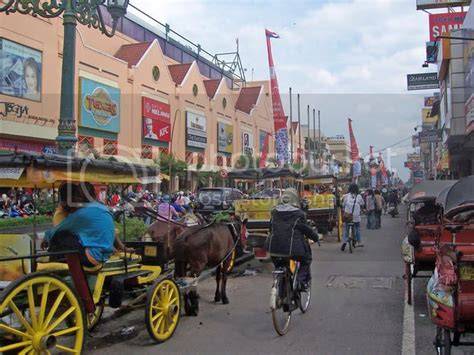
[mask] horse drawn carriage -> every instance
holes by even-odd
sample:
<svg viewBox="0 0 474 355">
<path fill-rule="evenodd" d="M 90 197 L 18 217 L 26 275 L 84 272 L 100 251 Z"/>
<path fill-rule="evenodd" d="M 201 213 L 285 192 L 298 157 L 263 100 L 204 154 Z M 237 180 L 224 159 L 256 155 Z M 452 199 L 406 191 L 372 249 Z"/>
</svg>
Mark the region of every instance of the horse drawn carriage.
<svg viewBox="0 0 474 355">
<path fill-rule="evenodd" d="M 78 252 L 72 249 L 53 253 L 40 251 L 36 233 L 32 237 L 23 235 L 1 235 L 0 266 L 1 283 L 0 288 L 0 353 L 9 354 L 83 352 L 86 332 L 99 323 L 105 305 L 116 309 L 127 301 L 145 300 L 145 322 L 150 337 L 157 342 L 164 342 L 173 335 L 181 316 L 181 304 L 180 289 L 166 270 L 167 257 L 163 253 L 163 242 L 134 242 L 127 245 L 135 247 L 135 252 L 123 251 L 112 256 L 103 264 L 90 268 L 81 265 Z M 11 187 L 50 188 L 66 181 L 111 183 L 124 185 L 142 183 L 158 182 L 159 172 L 150 167 L 107 161 L 67 158 L 59 156 L 45 156 L 25 154 L 13 154 L 0 157 L 0 186 Z M 50 261 L 54 258 L 60 261 Z"/>
<path fill-rule="evenodd" d="M 335 229 L 337 233 L 338 241 L 341 241 L 343 224 L 342 219 L 342 214 L 340 206 L 339 186 L 342 180 L 333 175 L 320 175 L 318 176 L 309 176 L 303 177 L 302 182 L 303 191 L 301 193 L 307 204 L 307 217 L 317 229 L 319 233 L 325 235 L 331 232 Z"/>
<path fill-rule="evenodd" d="M 438 196 L 449 189 L 456 181 L 452 180 L 445 180 L 443 181 L 426 181 L 413 186 L 409 193 L 407 200 L 407 237 L 403 240 L 402 252 L 405 265 L 405 272 L 404 276 L 406 288 L 406 302 L 412 305 L 412 286 L 413 278 L 418 277 L 430 277 L 435 265 L 435 240 L 439 233 L 439 226 L 442 216 L 442 208 L 437 201 Z M 421 276 L 417 273 L 429 271 L 428 275 L 424 274 Z M 411 245 L 415 243 L 415 248 Z"/>
<path fill-rule="evenodd" d="M 427 296 L 430 318 L 437 328 L 435 343 L 438 353 L 449 355 L 451 351 L 451 346 L 466 345 L 474 345 L 474 342 L 461 342 L 461 335 L 474 332 L 474 175 L 460 180 L 449 188 L 447 192 L 443 193 L 441 202 L 444 210 L 444 214 L 435 239 L 435 259 L 436 269 L 427 286 Z"/>
<path fill-rule="evenodd" d="M 260 186 L 267 184 L 271 184 L 268 194 L 264 190 L 247 199 L 238 200 L 234 202 L 235 213 L 242 221 L 246 221 L 245 225 L 245 229 L 248 236 L 244 244 L 253 249 L 254 254 L 257 259 L 268 259 L 269 257 L 264 248 L 264 243 L 270 232 L 270 228 L 271 210 L 278 204 L 282 191 L 288 187 L 293 187 L 297 184 L 298 173 L 290 169 L 282 168 L 265 168 L 263 169 L 237 170 L 229 173 L 229 179 L 233 180 L 234 184 L 239 183 L 254 183 Z"/>
</svg>

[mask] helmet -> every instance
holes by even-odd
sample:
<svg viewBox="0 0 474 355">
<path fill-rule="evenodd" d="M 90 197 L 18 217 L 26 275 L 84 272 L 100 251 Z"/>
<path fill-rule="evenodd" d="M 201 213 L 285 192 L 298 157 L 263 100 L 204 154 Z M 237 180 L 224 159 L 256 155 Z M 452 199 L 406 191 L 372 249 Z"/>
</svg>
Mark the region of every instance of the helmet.
<svg viewBox="0 0 474 355">
<path fill-rule="evenodd" d="M 170 203 L 170 196 L 168 195 L 163 195 L 161 199 L 161 202 L 164 203 Z"/>
<path fill-rule="evenodd" d="M 297 190 L 293 188 L 287 188 L 283 193 L 280 199 L 280 204 L 289 204 L 295 207 L 300 207 L 300 201 Z"/>
</svg>

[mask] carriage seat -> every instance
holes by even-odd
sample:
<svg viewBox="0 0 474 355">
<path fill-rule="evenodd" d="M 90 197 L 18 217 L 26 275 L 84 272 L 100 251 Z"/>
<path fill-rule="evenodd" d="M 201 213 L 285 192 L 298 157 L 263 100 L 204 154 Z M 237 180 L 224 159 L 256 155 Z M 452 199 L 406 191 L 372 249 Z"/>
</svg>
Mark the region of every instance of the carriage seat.
<svg viewBox="0 0 474 355">
<path fill-rule="evenodd" d="M 124 260 L 125 254 L 124 252 L 116 252 L 104 263 L 91 267 L 82 266 L 84 271 L 89 274 L 95 274 L 103 270 L 106 271 L 117 271 L 122 269 L 125 270 L 125 264 Z M 62 262 L 49 262 L 49 257 L 41 257 L 43 258 L 38 258 L 37 271 L 69 271 L 68 263 Z M 127 263 L 127 267 L 130 268 L 136 269 L 141 261 L 141 255 L 126 253 Z"/>
</svg>

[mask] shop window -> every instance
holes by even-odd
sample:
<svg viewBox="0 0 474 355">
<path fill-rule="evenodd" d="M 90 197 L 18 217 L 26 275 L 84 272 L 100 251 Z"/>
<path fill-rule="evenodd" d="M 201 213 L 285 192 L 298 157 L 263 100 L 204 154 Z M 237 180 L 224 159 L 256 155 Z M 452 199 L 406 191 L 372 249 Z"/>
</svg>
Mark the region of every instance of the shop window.
<svg viewBox="0 0 474 355">
<path fill-rule="evenodd" d="M 104 139 L 103 154 L 106 155 L 117 155 L 118 151 L 118 144 L 117 140 L 114 140 Z"/>
<path fill-rule="evenodd" d="M 153 159 L 153 155 L 152 146 L 150 145 L 142 145 L 142 149 L 141 156 L 142 159 Z"/>
<path fill-rule="evenodd" d="M 88 152 L 92 149 L 94 148 L 94 137 L 89 136 L 85 136 L 79 135 L 78 138 L 78 147 L 81 152 Z"/>
<path fill-rule="evenodd" d="M 187 164 L 193 164 L 193 162 L 194 152 L 186 151 L 185 156 L 185 160 Z"/>
<path fill-rule="evenodd" d="M 217 166 L 222 167 L 224 166 L 224 157 L 220 156 L 217 156 Z"/>
</svg>

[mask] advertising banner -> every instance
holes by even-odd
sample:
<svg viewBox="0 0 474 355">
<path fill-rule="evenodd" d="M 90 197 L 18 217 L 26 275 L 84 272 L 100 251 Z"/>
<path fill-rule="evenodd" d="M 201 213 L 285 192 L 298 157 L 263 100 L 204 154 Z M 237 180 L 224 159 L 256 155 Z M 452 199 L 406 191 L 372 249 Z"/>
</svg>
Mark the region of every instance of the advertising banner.
<svg viewBox="0 0 474 355">
<path fill-rule="evenodd" d="M 422 124 L 425 125 L 434 125 L 437 123 L 438 119 L 438 115 L 432 116 L 431 115 L 431 108 L 423 108 L 422 111 Z"/>
<path fill-rule="evenodd" d="M 353 161 L 358 160 L 359 156 L 359 151 L 358 147 L 353 130 L 352 125 L 352 121 L 349 117 L 348 122 L 350 139 L 351 151 L 351 158 Z"/>
<path fill-rule="evenodd" d="M 414 171 L 413 172 L 413 176 L 416 178 L 423 178 L 424 174 L 423 170 L 416 170 Z"/>
<path fill-rule="evenodd" d="M 233 154 L 233 125 L 222 122 L 218 122 L 217 126 L 218 132 L 218 152 Z"/>
<path fill-rule="evenodd" d="M 444 8 L 460 6 L 466 6 L 470 4 L 472 0 L 416 0 L 417 8 L 417 10 L 422 10 L 440 8 Z"/>
<path fill-rule="evenodd" d="M 170 105 L 162 102 L 145 97 L 142 98 L 143 133 L 143 137 L 149 139 L 166 142 L 169 142 L 171 137 Z"/>
<path fill-rule="evenodd" d="M 193 147 L 205 149 L 207 146 L 207 129 L 206 118 L 204 115 L 198 114 L 192 112 L 186 111 L 186 145 L 189 147 Z"/>
<path fill-rule="evenodd" d="M 465 105 L 466 121 L 466 134 L 469 134 L 474 131 L 474 94 L 472 94 L 468 100 Z"/>
<path fill-rule="evenodd" d="M 468 41 L 463 41 L 463 58 L 465 77 L 465 85 L 466 99 L 465 104 L 466 126 L 466 134 L 469 134 L 474 131 L 474 43 L 473 39 Z M 474 39 L 474 30 L 463 30 L 463 37 Z"/>
<path fill-rule="evenodd" d="M 253 142 L 253 133 L 243 131 L 242 134 L 242 140 L 243 152 L 244 154 L 253 155 L 254 151 Z"/>
<path fill-rule="evenodd" d="M 440 130 L 436 129 L 436 130 L 425 131 L 419 132 L 418 137 L 419 135 L 419 142 L 422 143 L 429 143 L 441 141 L 442 137 L 442 130 Z"/>
<path fill-rule="evenodd" d="M 435 72 L 431 73 L 407 74 L 407 90 L 418 90 L 435 89 L 439 89 L 439 83 L 437 74 L 438 73 Z"/>
<path fill-rule="evenodd" d="M 120 132 L 120 89 L 86 78 L 80 76 L 80 91 L 79 95 L 80 99 L 80 105 L 79 126 L 96 130 L 118 133 Z"/>
<path fill-rule="evenodd" d="M 35 101 L 41 101 L 42 77 L 42 53 L 39 51 L 8 40 L 0 38 L 0 94 L 18 97 Z"/>
<path fill-rule="evenodd" d="M 277 34 L 268 30 L 265 30 L 267 45 L 267 49 L 269 65 L 271 90 L 273 109 L 275 135 L 277 159 L 281 164 L 289 160 L 289 150 L 288 148 L 289 142 L 287 124 L 287 119 L 284 113 L 283 106 L 281 100 L 272 54 L 271 45 L 271 38 L 280 38 Z"/>
<path fill-rule="evenodd" d="M 432 64 L 437 63 L 438 49 L 438 43 L 440 42 L 426 42 L 426 62 Z"/>
<path fill-rule="evenodd" d="M 460 29 L 464 21 L 465 17 L 467 13 L 465 12 L 450 12 L 452 13 L 432 14 L 429 15 L 429 27 L 430 41 L 434 42 L 438 36 L 442 35 L 442 33 L 449 34 L 450 31 Z"/>
<path fill-rule="evenodd" d="M 56 144 L 46 144 L 32 141 L 7 139 L 0 138 L 0 151 L 23 152 L 32 153 L 57 154 Z"/>
</svg>

